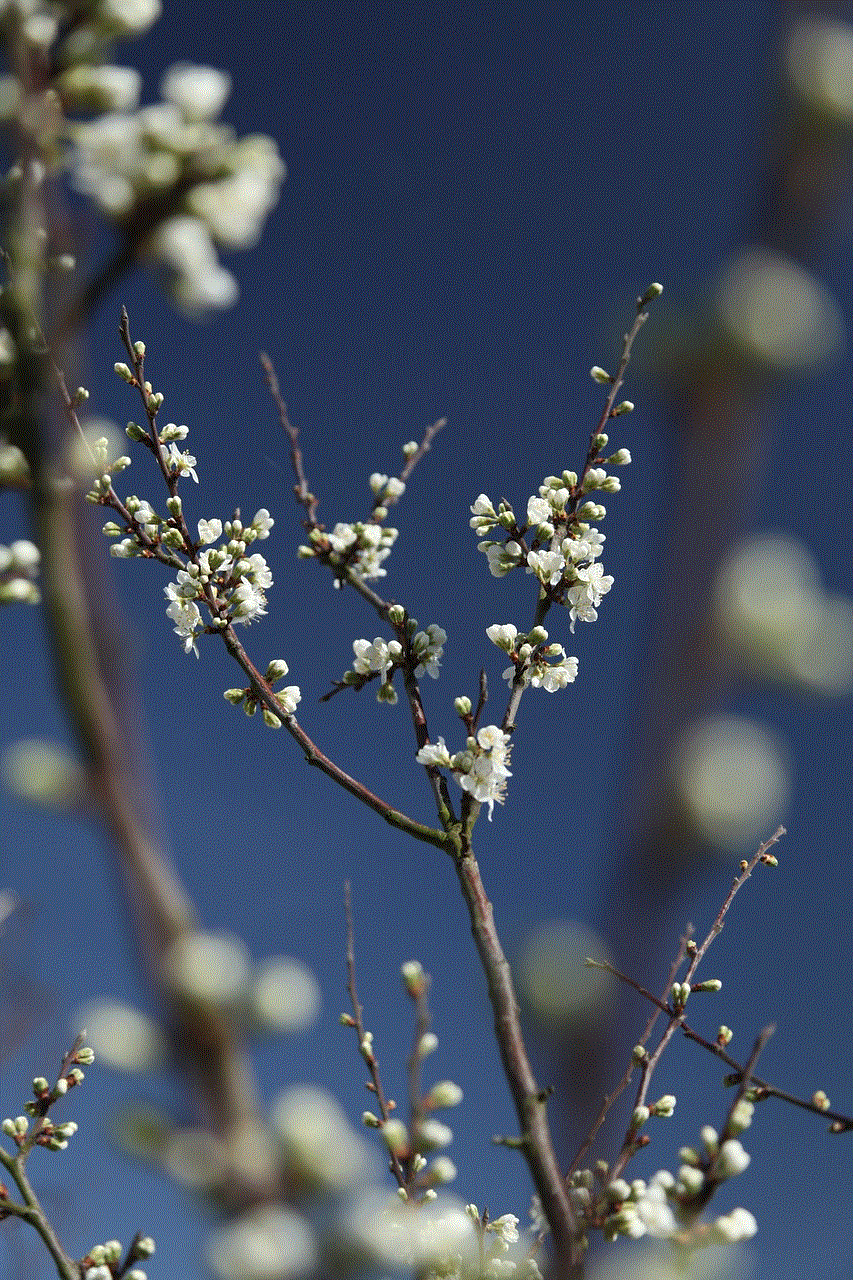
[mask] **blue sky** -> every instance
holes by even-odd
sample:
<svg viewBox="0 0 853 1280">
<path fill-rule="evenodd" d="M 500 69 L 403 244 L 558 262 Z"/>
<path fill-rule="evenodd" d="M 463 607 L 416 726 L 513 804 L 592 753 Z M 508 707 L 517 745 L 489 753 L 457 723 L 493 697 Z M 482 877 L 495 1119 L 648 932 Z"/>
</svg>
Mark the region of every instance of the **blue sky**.
<svg viewBox="0 0 853 1280">
<path fill-rule="evenodd" d="M 376 619 L 293 554 L 301 537 L 285 443 L 258 370 L 258 349 L 271 353 L 327 524 L 365 511 L 368 474 L 398 468 L 401 445 L 441 415 L 449 418 L 393 518 L 402 533 L 380 588 L 450 634 L 441 682 L 426 689 L 432 735 L 455 738 L 452 698 L 475 691 L 480 665 L 488 669 L 499 719 L 501 657 L 484 638 L 487 625 L 531 616 L 530 582 L 491 579 L 468 526 L 469 507 L 481 490 L 522 507 L 546 474 L 580 466 L 602 399 L 588 368 L 613 365 L 636 295 L 658 278 L 673 301 L 641 334 L 641 361 L 683 306 L 686 314 L 758 223 L 756 209 L 780 107 L 773 77 L 780 18 L 774 5 L 589 5 L 569 33 L 558 7 L 428 6 L 424 9 L 322 4 L 271 16 L 270 5 L 244 0 L 238 25 L 225 4 L 172 4 L 150 35 L 118 56 L 143 70 L 149 100 L 164 67 L 185 58 L 230 70 L 235 88 L 223 115 L 240 131 L 274 135 L 289 175 L 260 246 L 227 260 L 242 286 L 238 306 L 200 326 L 170 311 L 149 275 L 139 272 L 112 293 L 92 320 L 85 360 L 93 410 L 123 424 L 137 409 L 114 375 L 117 309 L 125 302 L 171 419 L 188 425 L 203 485 L 184 497 L 195 518 L 268 506 L 277 522 L 263 549 L 274 570 L 269 615 L 245 635 L 258 664 L 283 655 L 302 689 L 304 726 L 345 768 L 425 822 L 433 817 L 403 708 L 378 707 L 370 692 L 316 701 L 350 663 L 352 639 L 376 634 Z M 322 1078 L 355 1122 L 366 1105 L 357 1047 L 336 1025 L 345 1002 L 343 879 L 352 880 L 362 1000 L 395 1093 L 412 1032 L 398 965 L 416 955 L 432 974 L 437 1077 L 458 1079 L 466 1102 L 453 1119 L 460 1194 L 495 1212 L 525 1212 L 530 1189 L 518 1158 L 489 1141 L 515 1127 L 493 1042 L 485 991 L 451 866 L 436 850 L 412 846 L 305 766 L 294 744 L 229 709 L 220 691 L 239 680 L 212 639 L 188 659 L 167 623 L 159 567 L 140 562 L 114 565 L 115 592 L 140 697 L 140 744 L 150 735 L 152 793 L 177 866 L 207 925 L 240 933 L 257 957 L 283 951 L 315 969 L 326 1003 L 316 1031 L 257 1051 L 264 1096 L 293 1081 Z M 662 380 L 639 373 L 626 390 L 639 407 L 610 436 L 634 455 L 608 508 L 605 566 L 617 579 L 595 626 L 552 631 L 580 661 L 579 681 L 562 695 L 528 697 L 516 737 L 508 802 L 478 828 L 480 865 L 510 955 L 541 919 L 577 919 L 618 933 L 633 905 L 614 895 L 612 865 L 626 826 L 632 752 L 657 640 L 672 624 L 662 607 L 674 576 L 708 593 L 693 562 L 672 560 L 668 522 L 680 423 Z M 725 982 L 706 1024 L 735 1026 L 743 1057 L 761 1025 L 779 1023 L 762 1064 L 767 1076 L 800 1095 L 819 1087 L 849 1112 L 851 996 L 837 973 L 850 928 L 849 704 L 741 678 L 722 681 L 717 706 L 767 724 L 788 745 L 793 781 L 785 839 L 776 876 L 756 876 L 743 892 L 706 971 Z M 3 1066 L 4 1113 L 17 1113 L 19 1086 L 59 1057 L 80 1000 L 100 991 L 155 1008 L 139 972 L 110 861 L 98 830 L 23 808 L 3 797 L 7 881 L 30 906 L 4 944 L 18 975 L 29 972 L 46 991 L 45 1010 Z M 745 533 L 777 529 L 807 542 L 828 591 L 849 592 L 849 526 L 837 514 L 849 481 L 849 354 L 818 379 L 768 385 L 749 405 L 742 452 L 759 454 L 751 472 L 735 447 L 722 501 Z M 202 1276 L 194 1259 L 205 1222 L 162 1176 L 99 1149 L 113 1110 L 139 1097 L 187 1108 L 174 1084 L 92 1071 L 75 1152 L 31 1162 L 33 1180 L 55 1197 L 59 1230 L 74 1248 L 143 1226 L 159 1240 L 149 1275 Z M 838 1189 L 849 1173 L 849 1151 L 817 1118 L 770 1101 L 745 1139 L 754 1163 L 720 1207 L 746 1204 L 761 1224 L 741 1274 L 832 1278 L 850 1255 L 849 1220 Z M 4 743 L 24 733 L 67 740 L 37 613 L 0 617 L 4 650 L 24 644 L 1 710 Z M 678 1147 L 726 1113 L 719 1069 L 697 1049 L 679 1043 L 659 1071 L 659 1092 L 676 1092 L 680 1107 L 637 1175 L 676 1164 Z M 726 893 L 737 854 L 682 865 L 683 883 L 639 929 L 662 978 L 686 918 L 707 926 Z M 851 316 L 848 191 L 833 223 L 810 247 L 807 261 Z M 151 500 L 141 457 L 128 487 Z M 541 1049 L 536 1063 L 544 1082 L 560 1069 Z"/>
</svg>

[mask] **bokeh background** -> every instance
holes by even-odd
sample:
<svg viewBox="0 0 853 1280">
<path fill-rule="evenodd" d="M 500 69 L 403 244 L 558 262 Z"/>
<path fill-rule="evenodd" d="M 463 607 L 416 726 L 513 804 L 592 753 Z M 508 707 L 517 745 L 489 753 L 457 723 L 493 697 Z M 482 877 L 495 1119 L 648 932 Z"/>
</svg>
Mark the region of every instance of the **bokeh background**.
<svg viewBox="0 0 853 1280">
<path fill-rule="evenodd" d="M 299 719 L 327 755 L 417 819 L 434 820 L 404 707 L 377 706 L 370 690 L 317 702 L 351 662 L 353 638 L 377 634 L 376 617 L 294 553 L 301 536 L 286 442 L 258 369 L 258 350 L 271 353 L 327 524 L 366 513 L 369 473 L 399 470 L 401 445 L 441 415 L 449 419 L 392 517 L 401 534 L 380 589 L 450 634 L 440 681 L 425 688 L 431 735 L 458 741 L 452 698 L 475 690 L 485 666 L 496 722 L 502 714 L 502 656 L 484 637 L 487 624 L 532 618 L 531 581 L 491 579 L 467 520 L 480 491 L 522 507 L 546 474 L 579 467 L 603 399 L 589 366 L 614 367 L 636 296 L 655 278 L 667 289 L 640 338 L 626 393 L 639 407 L 610 432 L 634 457 L 608 507 L 604 568 L 617 579 L 593 627 L 552 616 L 550 633 L 580 659 L 578 682 L 560 695 L 531 692 L 522 705 L 506 805 L 478 827 L 479 860 L 506 947 L 521 969 L 542 925 L 580 926 L 594 937 L 547 947 L 548 986 L 583 1007 L 581 957 L 595 949 L 659 989 L 687 919 L 707 930 L 742 856 L 784 822 L 778 871 L 760 870 L 742 892 L 704 970 L 724 987 L 690 1016 L 711 1038 L 725 1021 L 742 1060 L 761 1026 L 778 1024 L 758 1070 L 799 1096 L 823 1087 L 838 1110 L 851 1111 L 851 997 L 845 969 L 850 913 L 850 411 L 851 45 L 832 35 L 848 105 L 827 102 L 815 61 L 788 37 L 798 20 L 833 17 L 832 6 L 585 4 L 571 21 L 559 6 L 447 6 L 203 4 L 185 0 L 115 58 L 141 69 L 150 101 L 167 66 L 188 59 L 229 70 L 235 84 L 223 115 L 239 130 L 275 136 L 289 176 L 258 247 L 224 259 L 241 284 L 237 306 L 200 324 L 174 311 L 144 269 L 124 279 L 89 322 L 82 371 L 92 413 L 123 424 L 138 408 L 114 374 L 118 306 L 126 304 L 169 419 L 188 424 L 202 484 L 183 489 L 193 518 L 268 507 L 277 523 L 263 549 L 275 573 L 269 615 L 244 636 L 258 664 L 283 655 L 303 692 Z M 323 993 L 323 1014 L 308 1033 L 268 1041 L 254 1051 L 264 1097 L 309 1079 L 329 1086 L 355 1124 L 368 1103 L 355 1039 L 337 1025 L 346 1003 L 343 880 L 352 881 L 360 991 L 390 1093 L 402 1099 L 412 1024 L 398 965 L 416 956 L 429 971 L 438 1050 L 428 1069 L 463 1086 L 465 1103 L 452 1117 L 459 1194 L 492 1211 L 525 1214 L 530 1190 L 521 1159 L 490 1141 L 516 1127 L 493 1039 L 486 990 L 450 864 L 433 849 L 412 845 L 305 765 L 292 741 L 231 710 L 220 693 L 238 680 L 223 648 L 205 640 L 199 662 L 185 655 L 166 618 L 158 565 L 112 562 L 105 590 L 139 700 L 135 727 L 156 817 L 206 927 L 242 936 L 256 959 L 285 952 L 311 967 Z M 21 903 L 5 923 L 3 1115 L 20 1111 L 23 1083 L 57 1064 L 83 1002 L 103 993 L 154 1013 L 109 847 L 97 826 L 25 804 L 5 792 L 3 882 Z M 72 1250 L 144 1227 L 159 1243 L 148 1274 L 202 1280 L 204 1241 L 213 1218 L 162 1172 L 116 1150 L 112 1140 L 121 1110 L 142 1101 L 191 1122 L 192 1101 L 168 1072 L 131 1076 L 95 1067 L 71 1110 L 82 1129 L 66 1156 L 35 1155 L 30 1172 Z M 732 1275 L 834 1279 L 850 1270 L 849 1136 L 832 1137 L 818 1117 L 769 1100 L 744 1139 L 753 1164 L 718 1201 L 754 1211 L 760 1234 L 726 1261 Z M 555 1034 L 530 1019 L 539 1078 L 556 1086 L 553 1113 L 567 1159 L 645 1019 L 645 1011 L 605 991 L 606 1038 L 579 1013 Z M 0 710 L 4 745 L 30 737 L 71 745 L 37 610 L 6 610 L 0 618 L 7 680 Z M 719 1064 L 695 1047 L 677 1042 L 658 1070 L 656 1092 L 679 1096 L 674 1120 L 658 1123 L 635 1175 L 678 1165 L 677 1149 L 727 1111 Z M 13 1277 L 51 1274 L 32 1241 L 3 1224 L 0 1273 Z M 80 269 L 92 272 L 111 246 L 73 196 L 70 216 L 85 237 Z M 160 501 L 146 458 L 136 457 L 125 488 Z M 4 540 L 23 535 L 25 507 L 4 506 Z"/>
</svg>

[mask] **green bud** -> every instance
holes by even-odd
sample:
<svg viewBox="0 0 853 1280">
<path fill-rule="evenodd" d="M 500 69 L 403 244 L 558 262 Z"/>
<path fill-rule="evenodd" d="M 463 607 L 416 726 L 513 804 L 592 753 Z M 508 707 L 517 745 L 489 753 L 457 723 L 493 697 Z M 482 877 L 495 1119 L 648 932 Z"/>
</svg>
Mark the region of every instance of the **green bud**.
<svg viewBox="0 0 853 1280">
<path fill-rule="evenodd" d="M 717 992 L 721 990 L 722 986 L 721 980 L 717 979 L 709 979 L 692 985 L 689 989 L 693 992 Z"/>
<path fill-rule="evenodd" d="M 391 624 L 396 627 L 402 626 L 405 620 L 406 614 L 405 609 L 402 605 L 394 604 L 388 608 L 388 619 Z"/>
<path fill-rule="evenodd" d="M 127 437 L 136 442 L 141 442 L 149 439 L 147 432 L 141 426 L 129 421 L 125 429 Z"/>
<path fill-rule="evenodd" d="M 238 706 L 242 703 L 246 695 L 246 689 L 230 688 L 225 690 L 223 695 L 226 700 L 233 705 Z"/>
<path fill-rule="evenodd" d="M 134 383 L 134 375 L 127 364 L 122 362 L 117 362 L 114 366 L 114 370 L 117 375 L 128 384 Z"/>
<path fill-rule="evenodd" d="M 144 342 L 140 340 L 133 343 L 133 349 L 136 356 L 140 358 L 144 356 L 146 348 Z"/>
<path fill-rule="evenodd" d="M 182 500 L 178 494 L 168 497 L 166 504 L 171 516 L 177 519 L 182 513 Z"/>
<path fill-rule="evenodd" d="M 593 380 L 600 384 L 612 383 L 615 380 L 601 367 L 596 365 L 591 368 L 590 375 Z"/>
<path fill-rule="evenodd" d="M 722 1047 L 728 1045 L 731 1041 L 733 1037 L 733 1031 L 725 1025 L 721 1025 L 718 1030 L 717 1037 L 717 1043 Z"/>
<path fill-rule="evenodd" d="M 278 716 L 266 707 L 263 707 L 263 719 L 267 726 L 274 729 L 279 729 L 282 725 L 282 721 Z"/>
<path fill-rule="evenodd" d="M 643 309 L 656 299 L 662 295 L 663 287 L 659 282 L 653 282 L 638 300 L 637 305 L 639 310 Z"/>
<path fill-rule="evenodd" d="M 287 674 L 289 669 L 287 663 L 281 659 L 273 659 L 268 665 L 265 675 L 266 681 L 271 684 L 281 679 Z"/>
<path fill-rule="evenodd" d="M 625 400 L 611 410 L 610 417 L 616 417 L 633 412 L 635 407 L 634 403 L 629 400 Z"/>
<path fill-rule="evenodd" d="M 472 704 L 471 699 L 466 696 L 460 696 L 454 699 L 454 708 L 457 714 L 461 717 L 466 717 L 471 714 L 472 708 Z"/>
</svg>

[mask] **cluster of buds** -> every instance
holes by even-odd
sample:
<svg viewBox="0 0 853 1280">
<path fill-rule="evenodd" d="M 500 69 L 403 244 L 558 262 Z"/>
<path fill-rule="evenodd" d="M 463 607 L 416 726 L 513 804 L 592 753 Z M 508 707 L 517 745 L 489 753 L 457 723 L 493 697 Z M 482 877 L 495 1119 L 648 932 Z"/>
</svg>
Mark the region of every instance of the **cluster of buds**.
<svg viewBox="0 0 853 1280">
<path fill-rule="evenodd" d="M 148 1259 L 155 1251 L 155 1241 L 149 1236 L 138 1235 L 133 1240 L 124 1257 L 120 1241 L 112 1240 L 93 1246 L 81 1262 L 83 1280 L 147 1280 L 147 1273 L 141 1268 L 134 1265 L 137 1261 Z"/>
<path fill-rule="evenodd" d="M 569 608 L 572 631 L 576 620 L 592 622 L 597 618 L 597 606 L 613 584 L 613 578 L 605 574 L 599 560 L 606 536 L 592 526 L 606 516 L 604 505 L 582 498 L 596 490 L 610 493 L 619 492 L 621 482 L 598 465 L 589 465 L 580 478 L 572 471 L 545 478 L 536 495 L 528 498 L 526 520 L 520 524 L 512 507 L 503 500 L 496 509 L 487 495 L 481 493 L 471 507 L 470 526 L 479 536 L 503 529 L 505 536 L 502 540 L 486 537 L 477 546 L 486 554 L 492 576 L 501 577 L 520 567 L 538 578 L 543 599 Z M 592 461 L 624 466 L 631 461 L 629 452 L 622 448 L 606 458 L 595 456 Z M 609 440 L 605 433 L 593 437 L 593 455 L 605 448 Z"/>
<path fill-rule="evenodd" d="M 404 639 L 387 641 L 380 637 L 370 640 L 359 638 L 353 642 L 355 660 L 352 668 L 346 671 L 342 678 L 342 684 L 359 688 L 377 675 L 380 679 L 377 701 L 393 704 L 397 703 L 397 695 L 392 683 L 395 670 L 407 664 L 406 646 L 409 652 L 414 678 L 427 675 L 436 680 L 448 635 L 437 623 L 430 623 L 425 630 L 420 630 L 416 619 L 408 617 L 402 606 L 393 605 L 389 610 L 389 619 Z"/>
</svg>

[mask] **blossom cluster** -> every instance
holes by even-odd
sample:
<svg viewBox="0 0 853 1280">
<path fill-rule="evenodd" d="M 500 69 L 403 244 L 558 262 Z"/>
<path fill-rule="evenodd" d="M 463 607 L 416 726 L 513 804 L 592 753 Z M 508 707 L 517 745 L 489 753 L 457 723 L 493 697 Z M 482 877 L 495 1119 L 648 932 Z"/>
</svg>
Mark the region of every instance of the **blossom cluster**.
<svg viewBox="0 0 853 1280">
<path fill-rule="evenodd" d="M 494 624 L 486 629 L 487 638 L 511 657 L 513 663 L 501 673 L 511 687 L 517 682 L 551 692 L 561 689 L 575 680 L 578 670 L 578 659 L 573 656 L 567 656 L 562 645 L 555 643 L 548 644 L 548 633 L 542 626 L 536 627 L 526 634 L 520 633 L 513 624 Z"/>
<path fill-rule="evenodd" d="M 216 245 L 231 250 L 256 244 L 266 218 L 277 202 L 286 171 L 274 138 L 261 134 L 238 138 L 232 128 L 217 119 L 232 89 L 230 76 L 216 69 L 182 62 L 167 69 L 160 82 L 162 101 L 139 108 L 142 80 L 137 70 L 109 63 L 114 40 L 144 32 L 161 14 L 160 0 L 94 0 L 84 6 L 21 0 L 14 5 L 0 6 L 8 21 L 17 21 L 27 43 L 40 47 L 58 69 L 40 94 L 38 110 L 53 121 L 54 141 L 63 140 L 66 149 L 56 147 L 51 160 L 68 168 L 72 184 L 114 222 L 144 236 L 142 254 L 165 269 L 169 288 L 178 305 L 192 313 L 231 306 L 239 293 L 236 279 L 218 260 Z M 5 115 L 29 118 L 36 107 L 13 78 L 6 77 L 0 95 Z"/>
<path fill-rule="evenodd" d="M 641 1178 L 628 1182 L 621 1176 L 608 1181 L 606 1166 L 580 1170 L 572 1175 L 570 1195 L 577 1214 L 590 1226 L 600 1227 L 606 1239 L 613 1241 L 620 1235 L 635 1239 L 646 1235 L 664 1240 L 677 1237 L 689 1250 L 720 1243 L 736 1243 L 750 1238 L 758 1231 L 754 1216 L 747 1210 L 739 1207 L 708 1222 L 697 1221 L 697 1214 L 713 1187 L 745 1171 L 751 1160 L 737 1136 L 752 1122 L 753 1103 L 741 1098 L 728 1121 L 724 1140 L 710 1124 L 701 1129 L 701 1148 L 681 1148 L 681 1164 L 676 1174 L 661 1169 L 647 1181 Z M 637 1130 L 651 1114 L 671 1115 L 676 1100 L 669 1094 L 651 1107 L 638 1107 L 632 1123 Z"/>
<path fill-rule="evenodd" d="M 492 576 L 501 577 L 518 567 L 537 576 L 545 599 L 569 607 L 572 632 L 576 620 L 595 622 L 599 604 L 614 582 L 599 562 L 606 536 L 592 526 L 607 514 L 603 505 L 589 500 L 581 502 L 583 496 L 597 490 L 612 493 L 620 491 L 620 481 L 601 466 L 589 466 L 580 480 L 575 472 L 565 471 L 559 476 L 546 476 L 536 495 L 529 497 L 525 524 L 519 524 L 511 506 L 502 500 L 497 511 L 486 493 L 480 494 L 471 508 L 471 527 L 480 536 L 501 528 L 507 536 L 501 541 L 486 537 L 477 546 L 486 554 Z M 631 461 L 629 451 L 621 448 L 604 461 L 614 465 L 625 465 Z M 595 437 L 596 448 L 603 449 L 609 439 L 602 433 Z"/>
<path fill-rule="evenodd" d="M 347 570 L 352 570 L 364 581 L 385 577 L 388 571 L 381 566 L 389 555 L 398 535 L 398 529 L 391 527 L 385 527 L 373 521 L 359 521 L 351 523 L 338 522 L 330 533 L 317 528 L 311 530 L 309 536 L 311 545 L 301 545 L 297 553 L 303 558 L 318 557 L 331 566 L 335 573 L 334 584 L 337 589 L 346 577 Z M 377 508 L 377 513 L 385 508 Z"/>
<path fill-rule="evenodd" d="M 512 775 L 508 767 L 511 748 L 509 735 L 495 725 L 488 725 L 478 730 L 477 734 L 468 738 L 466 748 L 454 754 L 450 754 L 443 738 L 439 737 L 436 743 L 428 743 L 418 751 L 416 758 L 420 763 L 430 766 L 448 768 L 459 785 L 478 802 L 487 804 L 491 821 L 495 802 L 503 803 L 507 778 Z"/>
<path fill-rule="evenodd" d="M 343 684 L 360 686 L 375 674 L 380 676 L 380 686 L 377 701 L 393 704 L 398 700 L 392 683 L 394 671 L 405 663 L 404 647 L 399 640 L 388 641 L 376 636 L 372 641 L 360 638 L 353 642 L 355 660 L 351 669 L 344 673 Z M 425 631 L 419 629 L 416 619 L 406 618 L 406 624 L 411 654 L 415 664 L 414 675 L 418 678 L 425 674 L 436 680 L 448 634 L 436 623 L 429 624 Z"/>
<path fill-rule="evenodd" d="M 203 518 L 197 524 L 198 540 L 192 540 L 184 518 L 182 499 L 173 491 L 166 502 L 168 515 L 159 514 L 148 500 L 130 494 L 122 503 L 113 487 L 113 476 L 130 465 L 131 459 L 124 455 L 110 463 L 108 439 L 104 437 L 96 440 L 91 452 L 97 477 L 86 496 L 89 501 L 111 507 L 122 519 L 121 525 L 113 519 L 103 526 L 105 536 L 116 539 L 109 551 L 115 558 L 156 557 L 177 570 L 176 579 L 163 589 L 169 603 L 166 612 L 186 651 L 198 654 L 197 639 L 204 630 L 221 630 L 230 625 L 248 625 L 267 612 L 266 592 L 274 579 L 262 554 L 248 551 L 249 545 L 267 538 L 274 522 L 267 508 L 260 508 L 247 525 L 236 515 L 233 519 Z M 188 427 L 170 422 L 156 432 L 153 422 L 160 399 L 146 383 L 145 390 L 151 411 L 151 433 L 131 421 L 126 428 L 129 439 L 142 442 L 156 455 L 172 490 L 185 475 L 198 482 L 195 456 L 177 447 L 188 435 Z M 135 380 L 127 364 L 116 364 L 116 371 L 126 382 Z M 205 606 L 210 621 L 205 623 L 199 604 Z"/>
</svg>

